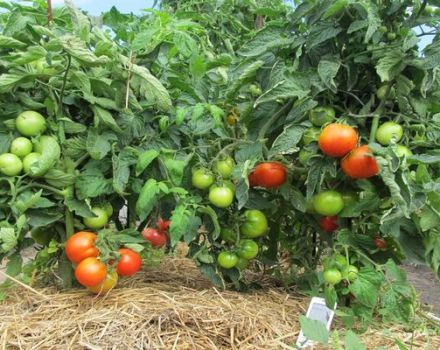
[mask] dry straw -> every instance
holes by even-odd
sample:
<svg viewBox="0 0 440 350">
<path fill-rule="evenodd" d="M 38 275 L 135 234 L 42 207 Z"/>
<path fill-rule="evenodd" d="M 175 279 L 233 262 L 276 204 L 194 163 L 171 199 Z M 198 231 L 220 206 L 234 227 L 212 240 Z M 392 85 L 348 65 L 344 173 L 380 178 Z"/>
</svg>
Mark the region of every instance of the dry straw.
<svg viewBox="0 0 440 350">
<path fill-rule="evenodd" d="M 260 291 L 247 294 L 217 290 L 199 273 L 192 262 L 186 259 L 166 259 L 160 266 L 148 269 L 135 277 L 122 282 L 119 287 L 104 296 L 96 297 L 83 290 L 60 292 L 50 288 L 38 289 L 46 298 L 29 289 L 18 287 L 11 292 L 10 298 L 0 305 L 0 349 L 192 349 L 247 349 L 251 350 L 292 349 L 299 331 L 298 316 L 305 313 L 307 298 L 287 293 L 283 290 L 268 286 Z M 440 336 L 407 333 L 397 327 L 386 334 L 382 331 L 371 330 L 363 336 L 369 350 L 381 346 L 385 349 L 395 349 L 393 337 L 397 337 L 406 344 L 413 344 L 412 349 L 440 349 Z"/>
</svg>

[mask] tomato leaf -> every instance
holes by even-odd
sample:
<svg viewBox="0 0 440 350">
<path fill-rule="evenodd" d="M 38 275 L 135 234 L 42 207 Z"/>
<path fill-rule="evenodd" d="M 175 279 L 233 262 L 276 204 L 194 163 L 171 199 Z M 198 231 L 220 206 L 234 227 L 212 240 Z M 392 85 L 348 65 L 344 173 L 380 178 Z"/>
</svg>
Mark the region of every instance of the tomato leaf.
<svg viewBox="0 0 440 350">
<path fill-rule="evenodd" d="M 327 344 L 329 339 L 329 333 L 325 325 L 321 321 L 310 319 L 303 315 L 299 317 L 301 328 L 306 338 L 313 341 L 318 342 L 322 344 Z"/>
<path fill-rule="evenodd" d="M 345 349 L 348 350 L 364 350 L 368 349 L 366 347 L 359 338 L 353 331 L 349 330 L 348 329 L 345 333 Z"/>
</svg>

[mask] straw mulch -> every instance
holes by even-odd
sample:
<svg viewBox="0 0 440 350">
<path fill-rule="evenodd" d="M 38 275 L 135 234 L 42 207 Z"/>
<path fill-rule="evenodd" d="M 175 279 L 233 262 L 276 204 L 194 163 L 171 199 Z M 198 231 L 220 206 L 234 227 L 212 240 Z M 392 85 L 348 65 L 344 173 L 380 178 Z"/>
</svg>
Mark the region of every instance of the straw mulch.
<svg viewBox="0 0 440 350">
<path fill-rule="evenodd" d="M 216 290 L 197 270 L 192 262 L 186 259 L 166 259 L 160 266 L 147 269 L 136 277 L 123 281 L 119 287 L 104 297 L 96 297 L 83 290 L 60 292 L 50 288 L 34 291 L 21 288 L 14 289 L 7 301 L 0 304 L 0 349 L 211 349 L 292 349 L 299 331 L 298 316 L 305 313 L 308 298 L 289 294 L 282 290 L 270 287 L 248 294 Z M 395 349 L 393 337 L 397 337 L 407 344 L 413 343 L 413 349 L 440 349 L 440 337 L 406 333 L 397 328 L 391 330 L 392 336 L 385 336 L 383 331 L 370 331 L 362 337 L 370 350 L 380 346 L 386 349 Z"/>
</svg>

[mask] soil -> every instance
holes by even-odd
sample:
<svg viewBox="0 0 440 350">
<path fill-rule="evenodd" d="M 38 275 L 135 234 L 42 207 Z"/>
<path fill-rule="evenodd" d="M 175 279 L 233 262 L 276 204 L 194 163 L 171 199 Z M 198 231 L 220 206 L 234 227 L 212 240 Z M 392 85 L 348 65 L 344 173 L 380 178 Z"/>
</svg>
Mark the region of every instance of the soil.
<svg viewBox="0 0 440 350">
<path fill-rule="evenodd" d="M 407 273 L 408 280 L 413 283 L 416 289 L 419 294 L 421 302 L 425 304 L 432 313 L 439 317 L 440 317 L 440 283 L 439 281 L 428 267 L 419 265 L 405 265 L 404 267 Z"/>
</svg>

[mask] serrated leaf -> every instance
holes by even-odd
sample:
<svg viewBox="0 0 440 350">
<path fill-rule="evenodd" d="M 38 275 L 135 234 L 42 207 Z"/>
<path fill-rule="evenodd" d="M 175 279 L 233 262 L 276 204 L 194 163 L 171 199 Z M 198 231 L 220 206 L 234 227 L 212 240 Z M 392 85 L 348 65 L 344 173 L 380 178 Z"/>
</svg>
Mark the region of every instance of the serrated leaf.
<svg viewBox="0 0 440 350">
<path fill-rule="evenodd" d="M 86 42 L 90 42 L 90 27 L 91 25 L 88 17 L 77 8 L 71 0 L 65 0 L 65 5 L 70 13 L 75 30 L 79 37 Z"/>
<path fill-rule="evenodd" d="M 114 154 L 112 158 L 113 172 L 113 187 L 116 193 L 122 196 L 126 194 L 125 190 L 130 178 L 130 166 L 135 164 L 138 158 L 138 151 L 131 147 L 126 146 L 119 154 Z"/>
<path fill-rule="evenodd" d="M 0 246 L 3 253 L 9 252 L 11 250 L 17 245 L 18 241 L 15 233 L 14 228 L 10 228 L 2 227 L 0 229 L 0 241 L 1 245 Z"/>
<path fill-rule="evenodd" d="M 69 211 L 74 212 L 79 216 L 84 217 L 94 217 L 95 215 L 91 210 L 89 206 L 90 205 L 87 205 L 85 201 L 83 201 L 73 198 L 66 198 L 64 202 L 67 207 L 68 207 Z"/>
<path fill-rule="evenodd" d="M 376 67 L 376 71 L 380 78 L 382 82 L 390 81 L 395 77 L 403 70 L 404 66 L 403 60 L 404 56 L 400 49 L 394 49 L 392 50 L 388 50 L 385 55 L 378 60 Z"/>
<path fill-rule="evenodd" d="M 348 350 L 365 350 L 367 349 L 360 339 L 359 338 L 353 331 L 349 330 L 347 330 L 345 334 L 345 349 Z"/>
<path fill-rule="evenodd" d="M 144 152 L 139 155 L 136 165 L 136 176 L 138 176 L 150 165 L 152 161 L 158 157 L 160 153 L 156 150 L 152 149 Z"/>
<path fill-rule="evenodd" d="M 142 187 L 138 199 L 136 203 L 136 212 L 141 220 L 143 220 L 147 217 L 162 194 L 162 192 L 158 183 L 155 179 L 148 179 Z"/>
<path fill-rule="evenodd" d="M 122 131 L 118 124 L 116 122 L 111 113 L 107 110 L 95 105 L 92 105 L 91 108 L 94 114 L 94 125 L 97 129 L 98 128 L 103 125 L 107 126 L 107 127 L 116 132 L 121 133 Z"/>
<path fill-rule="evenodd" d="M 318 342 L 323 344 L 327 344 L 329 339 L 329 333 L 325 325 L 321 322 L 317 320 L 310 319 L 303 315 L 299 317 L 301 328 L 306 338 L 312 341 Z"/>
<path fill-rule="evenodd" d="M 263 103 L 275 101 L 279 99 L 283 99 L 296 98 L 301 99 L 307 96 L 310 92 L 310 81 L 303 76 L 299 74 L 293 74 L 286 77 L 282 80 L 269 89 L 256 100 L 254 105 L 255 107 Z"/>
<path fill-rule="evenodd" d="M 97 57 L 92 51 L 88 49 L 84 42 L 79 38 L 75 36 L 71 35 L 64 35 L 58 39 L 60 44 L 66 52 L 86 66 L 91 66 L 102 65 L 109 62 L 109 57 L 103 56 Z"/>
<path fill-rule="evenodd" d="M 336 84 L 334 80 L 339 70 L 341 63 L 339 59 L 334 58 L 330 59 L 321 59 L 318 65 L 318 73 L 321 79 L 326 86 L 334 92 L 336 93 L 337 89 Z"/>
<path fill-rule="evenodd" d="M 277 137 L 273 143 L 269 153 L 272 156 L 279 154 L 291 154 L 297 152 L 299 149 L 298 145 L 306 128 L 302 126 L 298 125 L 287 125 L 284 129 L 282 133 Z"/>
</svg>

